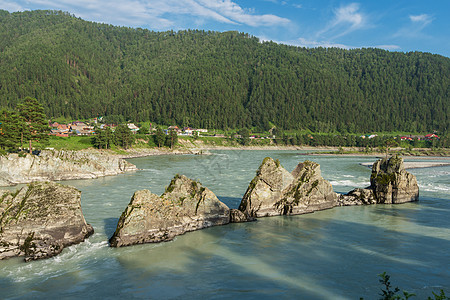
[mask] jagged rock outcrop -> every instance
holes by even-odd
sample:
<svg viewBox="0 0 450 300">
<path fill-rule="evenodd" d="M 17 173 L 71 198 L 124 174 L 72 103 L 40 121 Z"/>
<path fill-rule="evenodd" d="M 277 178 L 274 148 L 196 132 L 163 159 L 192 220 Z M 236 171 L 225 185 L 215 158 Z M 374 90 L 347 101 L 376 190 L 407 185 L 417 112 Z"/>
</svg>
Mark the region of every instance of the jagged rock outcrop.
<svg viewBox="0 0 450 300">
<path fill-rule="evenodd" d="M 330 183 L 322 178 L 319 164 L 310 161 L 300 162 L 291 174 L 281 166 L 279 162 L 267 157 L 263 161 L 257 172 L 256 176 L 251 182 L 239 206 L 239 210 L 249 217 L 259 217 L 281 215 L 291 215 L 307 213 L 319 210 L 331 208 L 337 205 L 337 194 L 334 192 Z"/>
<path fill-rule="evenodd" d="M 403 159 L 397 156 L 392 156 L 390 159 L 384 158 L 377 161 L 373 164 L 371 177 L 370 179 L 371 185 L 364 189 L 356 189 L 340 197 L 340 205 L 359 205 L 380 203 L 381 204 L 394 204 L 417 201 L 419 197 L 419 190 L 416 177 L 405 170 Z"/>
<path fill-rule="evenodd" d="M 256 219 L 256 218 L 248 216 L 241 211 L 237 209 L 230 209 L 230 223 L 239 223 L 255 221 Z"/>
<path fill-rule="evenodd" d="M 51 182 L 39 182 L 30 184 L 14 192 L 0 190 L 0 260 L 16 256 L 25 256 L 26 261 L 50 257 L 58 254 L 67 246 L 81 242 L 93 233 L 93 227 L 86 223 L 81 208 L 81 192 L 73 187 L 65 186 Z"/>
<path fill-rule="evenodd" d="M 36 181 L 50 181 L 80 179 L 88 179 L 111 175 L 116 175 L 128 171 L 136 170 L 135 166 L 123 159 L 114 156 L 104 155 L 97 151 L 63 151 L 43 150 L 39 156 L 28 154 L 20 158 L 18 154 L 12 154 L 0 157 L 0 186 L 5 186 Z"/>
<path fill-rule="evenodd" d="M 110 241 L 110 245 L 113 247 L 127 246 L 135 244 L 159 242 L 172 240 L 175 236 L 183 234 L 188 231 L 192 231 L 208 227 L 227 224 L 230 222 L 230 209 L 223 203 L 207 188 L 202 186 L 199 182 L 191 180 L 185 176 L 176 175 L 164 193 L 160 196 L 155 195 L 148 190 L 142 190 L 135 192 L 130 202 L 120 218 L 115 232 Z"/>
<path fill-rule="evenodd" d="M 376 204 L 377 202 L 373 190 L 368 187 L 369 188 L 360 189 L 362 188 L 357 188 L 344 195 L 340 195 L 339 198 L 339 205 L 342 206 L 366 205 Z"/>
</svg>

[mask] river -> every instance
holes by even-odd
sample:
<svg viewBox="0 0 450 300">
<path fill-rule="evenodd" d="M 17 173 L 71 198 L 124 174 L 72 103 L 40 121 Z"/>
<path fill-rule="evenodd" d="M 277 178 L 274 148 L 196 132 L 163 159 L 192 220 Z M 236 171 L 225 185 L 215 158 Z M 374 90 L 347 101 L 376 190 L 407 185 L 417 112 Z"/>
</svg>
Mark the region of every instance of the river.
<svg viewBox="0 0 450 300">
<path fill-rule="evenodd" d="M 141 170 L 116 176 L 63 182 L 82 190 L 82 208 L 87 222 L 94 226 L 95 232 L 86 242 L 66 248 L 58 257 L 26 263 L 20 258 L 0 261 L 0 299 L 98 299 L 102 298 L 143 299 L 279 298 L 290 299 L 377 299 L 381 288 L 377 275 L 386 271 L 391 277 L 392 284 L 417 295 L 416 299 L 424 299 L 443 288 L 450 295 L 450 166 L 409 170 L 418 178 L 420 190 L 420 202 L 397 205 L 382 205 L 358 207 L 341 207 L 305 215 L 262 218 L 255 222 L 219 226 L 185 234 L 165 243 L 140 245 L 115 249 L 109 247 L 107 241 L 114 231 L 119 217 L 136 190 L 147 189 L 160 195 L 176 173 L 198 180 L 212 191 L 231 208 L 237 208 L 244 193 L 264 157 L 269 156 L 279 160 L 284 167 L 290 171 L 301 161 L 308 159 L 320 163 L 323 177 L 331 182 L 336 192 L 347 192 L 356 187 L 366 187 L 369 183 L 370 169 L 358 163 L 373 162 L 374 158 L 361 157 L 305 156 L 296 151 L 213 151 L 213 155 L 195 156 L 190 155 L 144 157 L 129 160 Z"/>
</svg>

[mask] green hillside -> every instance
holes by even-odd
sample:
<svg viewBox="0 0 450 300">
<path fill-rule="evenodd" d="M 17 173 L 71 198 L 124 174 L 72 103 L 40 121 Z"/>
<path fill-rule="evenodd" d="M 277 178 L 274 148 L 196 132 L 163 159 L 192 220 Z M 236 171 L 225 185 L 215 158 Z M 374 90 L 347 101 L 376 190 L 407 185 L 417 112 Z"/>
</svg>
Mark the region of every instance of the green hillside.
<svg viewBox="0 0 450 300">
<path fill-rule="evenodd" d="M 246 34 L 233 32 L 178 31 L 158 32 L 87 22 L 63 12 L 43 11 L 12 13 L 0 10 L 0 107 L 12 108 L 25 96 L 35 97 L 43 103 L 48 116 L 55 117 L 63 116 L 71 119 L 119 115 L 136 122 L 149 121 L 166 124 L 223 129 L 249 127 L 268 129 L 272 123 L 283 129 L 307 129 L 324 132 L 404 131 L 417 132 L 436 130 L 444 133 L 449 127 L 450 89 L 450 58 L 419 52 L 410 53 L 390 52 L 378 49 L 363 49 L 347 50 L 332 48 L 309 49 L 264 42 Z"/>
</svg>

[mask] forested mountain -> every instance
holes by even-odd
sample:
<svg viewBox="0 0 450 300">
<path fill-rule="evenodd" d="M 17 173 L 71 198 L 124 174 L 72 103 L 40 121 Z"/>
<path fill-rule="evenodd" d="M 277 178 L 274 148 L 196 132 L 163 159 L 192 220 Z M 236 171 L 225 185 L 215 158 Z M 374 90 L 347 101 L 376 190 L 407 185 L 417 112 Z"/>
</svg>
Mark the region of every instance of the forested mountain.
<svg viewBox="0 0 450 300">
<path fill-rule="evenodd" d="M 254 127 L 268 130 L 270 122 L 283 129 L 309 129 L 313 131 L 348 131 L 352 132 L 375 131 L 447 131 L 449 127 L 450 87 L 450 58 L 419 52 L 409 53 L 393 52 L 377 49 L 363 49 L 347 50 L 332 48 L 308 49 L 265 42 L 243 33 L 232 32 L 178 31 L 158 32 L 114 26 L 84 21 L 67 13 L 52 11 L 37 11 L 14 13 L 0 10 L 0 107 L 11 108 L 26 96 L 36 97 L 44 105 L 46 114 L 51 117 L 63 116 L 74 119 L 101 116 L 121 115 L 136 122 L 151 121 L 159 123 L 212 128 L 231 128 Z"/>
</svg>

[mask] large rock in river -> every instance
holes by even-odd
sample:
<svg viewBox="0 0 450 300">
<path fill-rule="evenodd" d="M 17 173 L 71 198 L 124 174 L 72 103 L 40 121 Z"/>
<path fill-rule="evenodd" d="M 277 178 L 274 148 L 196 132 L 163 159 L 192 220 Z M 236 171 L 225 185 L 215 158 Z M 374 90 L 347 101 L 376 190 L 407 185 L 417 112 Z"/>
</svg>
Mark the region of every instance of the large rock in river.
<svg viewBox="0 0 450 300">
<path fill-rule="evenodd" d="M 300 162 L 291 174 L 281 166 L 279 162 L 267 157 L 263 161 L 257 172 L 256 176 L 251 182 L 239 206 L 239 210 L 249 217 L 259 217 L 281 215 L 293 215 L 307 213 L 319 210 L 331 208 L 337 205 L 337 194 L 334 192 L 330 183 L 322 178 L 319 164 L 310 161 Z"/>
<path fill-rule="evenodd" d="M 223 225 L 230 222 L 230 209 L 215 196 L 208 188 L 202 186 L 199 182 L 191 180 L 185 176 L 176 175 L 164 193 L 160 196 L 155 195 L 148 190 L 142 190 L 135 192 L 130 202 L 118 221 L 117 229 L 110 240 L 110 245 L 113 247 L 127 246 L 137 244 L 159 242 L 172 240 L 175 236 L 183 234 L 188 231 L 192 231 L 216 225 Z"/>
<path fill-rule="evenodd" d="M 381 159 L 374 163 L 370 180 L 371 184 L 370 189 L 373 189 L 377 203 L 395 204 L 409 202 L 418 200 L 419 196 L 419 190 L 417 180 L 415 176 L 405 170 L 403 160 L 401 157 L 393 156 L 388 159 Z"/>
<path fill-rule="evenodd" d="M 15 192 L 0 190 L 0 260 L 15 256 L 25 256 L 26 261 L 54 256 L 60 253 L 64 247 L 81 242 L 93 233 L 93 227 L 86 223 L 81 208 L 81 192 L 73 187 L 58 184 L 50 182 L 31 183 Z"/>
<path fill-rule="evenodd" d="M 404 167 L 404 163 L 402 158 L 397 156 L 392 156 L 390 159 L 384 158 L 377 161 L 373 164 L 372 171 L 370 179 L 371 185 L 364 189 L 357 189 L 353 190 L 347 194 L 340 197 L 340 205 L 348 205 L 381 204 L 396 204 L 414 201 L 417 201 L 419 197 L 419 190 L 416 177 L 412 174 L 406 171 Z"/>
<path fill-rule="evenodd" d="M 39 156 L 28 154 L 21 158 L 18 154 L 10 154 L 7 156 L 0 156 L 0 186 L 12 185 L 37 181 L 49 181 L 79 179 L 88 179 L 111 175 L 116 175 L 128 171 L 137 170 L 134 165 L 121 158 L 96 151 L 63 151 L 43 150 Z"/>
</svg>

